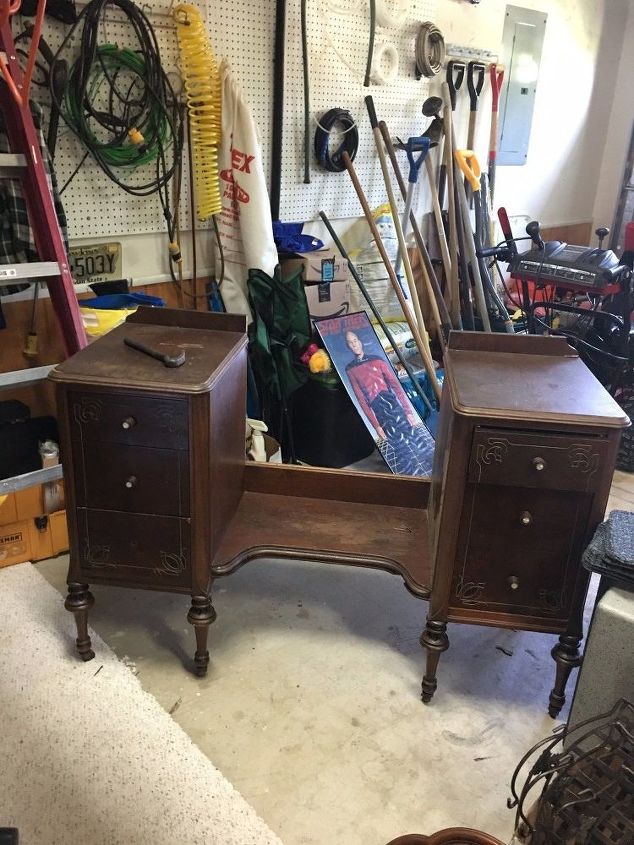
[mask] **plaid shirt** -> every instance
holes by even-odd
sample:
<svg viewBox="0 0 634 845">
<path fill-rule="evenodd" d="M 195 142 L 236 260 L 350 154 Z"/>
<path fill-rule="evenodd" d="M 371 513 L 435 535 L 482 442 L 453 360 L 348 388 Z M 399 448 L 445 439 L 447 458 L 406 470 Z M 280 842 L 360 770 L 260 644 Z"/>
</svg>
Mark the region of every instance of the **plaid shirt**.
<svg viewBox="0 0 634 845">
<path fill-rule="evenodd" d="M 26 204 L 23 194 L 22 181 L 18 178 L 0 178 L 0 264 L 20 264 L 39 260 L 28 216 Z M 38 133 L 42 158 L 46 170 L 49 187 L 53 195 L 55 209 L 67 249 L 67 222 L 63 207 L 57 192 L 57 185 L 49 153 L 42 130 L 42 110 L 38 104 L 32 101 L 30 105 L 35 127 Z M 0 153 L 15 152 L 10 149 L 5 127 L 4 116 L 0 111 Z M 0 285 L 0 294 L 9 294 L 18 292 L 27 288 L 29 284 Z"/>
</svg>

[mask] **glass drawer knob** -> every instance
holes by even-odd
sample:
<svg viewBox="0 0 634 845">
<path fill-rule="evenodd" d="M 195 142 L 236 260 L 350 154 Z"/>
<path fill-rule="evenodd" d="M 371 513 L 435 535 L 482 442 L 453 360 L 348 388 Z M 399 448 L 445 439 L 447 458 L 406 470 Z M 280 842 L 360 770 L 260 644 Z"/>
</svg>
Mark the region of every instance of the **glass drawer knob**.
<svg viewBox="0 0 634 845">
<path fill-rule="evenodd" d="M 517 590 L 519 587 L 519 579 L 515 576 L 510 576 L 508 580 L 509 585 L 511 590 Z"/>
<path fill-rule="evenodd" d="M 136 419 L 133 417 L 128 417 L 122 421 L 121 426 L 124 430 L 128 430 L 132 428 L 136 425 Z"/>
<path fill-rule="evenodd" d="M 135 487 L 137 483 L 137 478 L 134 476 L 130 476 L 125 482 L 125 486 L 127 489 L 131 489 Z"/>
<path fill-rule="evenodd" d="M 526 511 L 524 511 L 521 515 L 521 524 L 524 525 L 530 525 L 532 522 L 532 516 L 530 512 Z"/>
<path fill-rule="evenodd" d="M 546 469 L 546 463 L 544 459 L 540 457 L 535 457 L 532 462 L 534 467 L 536 471 L 542 471 Z"/>
</svg>

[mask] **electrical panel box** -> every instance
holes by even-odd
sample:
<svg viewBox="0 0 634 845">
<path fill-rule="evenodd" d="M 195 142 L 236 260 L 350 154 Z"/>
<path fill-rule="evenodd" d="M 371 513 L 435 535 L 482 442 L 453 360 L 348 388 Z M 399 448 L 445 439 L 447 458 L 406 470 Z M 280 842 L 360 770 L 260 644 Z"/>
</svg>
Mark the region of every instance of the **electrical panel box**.
<svg viewBox="0 0 634 845">
<path fill-rule="evenodd" d="M 547 19 L 546 13 L 509 5 L 506 9 L 506 17 L 503 35 L 501 58 L 506 70 L 506 79 L 500 103 L 500 136 L 498 145 L 497 164 L 502 165 L 524 165 L 527 160 L 528 150 L 540 62 Z"/>
</svg>

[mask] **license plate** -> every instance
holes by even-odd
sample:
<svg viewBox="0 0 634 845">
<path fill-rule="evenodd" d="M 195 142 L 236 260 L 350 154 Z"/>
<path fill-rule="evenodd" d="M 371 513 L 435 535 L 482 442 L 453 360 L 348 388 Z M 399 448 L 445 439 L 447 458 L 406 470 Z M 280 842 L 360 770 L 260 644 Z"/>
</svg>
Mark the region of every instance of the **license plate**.
<svg viewBox="0 0 634 845">
<path fill-rule="evenodd" d="M 70 246 L 69 251 L 69 256 L 73 278 L 76 285 L 94 283 L 118 279 L 122 279 L 122 252 L 121 243 L 117 242 L 86 244 L 79 246 Z"/>
</svg>

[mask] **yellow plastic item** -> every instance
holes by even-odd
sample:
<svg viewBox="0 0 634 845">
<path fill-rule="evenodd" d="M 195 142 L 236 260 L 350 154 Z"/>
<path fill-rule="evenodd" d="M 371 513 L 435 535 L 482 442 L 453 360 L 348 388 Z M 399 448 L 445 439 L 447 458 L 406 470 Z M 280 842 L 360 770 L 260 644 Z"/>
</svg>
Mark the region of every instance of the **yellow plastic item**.
<svg viewBox="0 0 634 845">
<path fill-rule="evenodd" d="M 331 360 L 325 350 L 319 350 L 313 354 L 309 360 L 309 370 L 313 373 L 323 373 L 330 372 L 332 368 Z"/>
<path fill-rule="evenodd" d="M 460 169 L 471 186 L 474 192 L 480 191 L 480 184 L 481 168 L 475 152 L 470 150 L 456 150 L 454 155 L 457 163 Z"/>
<path fill-rule="evenodd" d="M 111 310 L 105 309 L 97 309 L 79 306 L 86 334 L 90 337 L 94 338 L 99 337 L 116 327 L 125 321 L 128 316 L 136 311 L 136 308 Z"/>
<path fill-rule="evenodd" d="M 132 144 L 139 147 L 145 143 L 144 135 L 139 131 L 135 126 L 128 131 L 128 135 Z"/>
<path fill-rule="evenodd" d="M 177 5 L 174 10 L 182 73 L 187 100 L 192 144 L 195 191 L 198 219 L 204 221 L 221 211 L 221 198 L 218 175 L 218 148 L 221 137 L 221 90 L 218 66 L 209 41 L 203 20 L 198 9 L 190 4 Z"/>
</svg>

